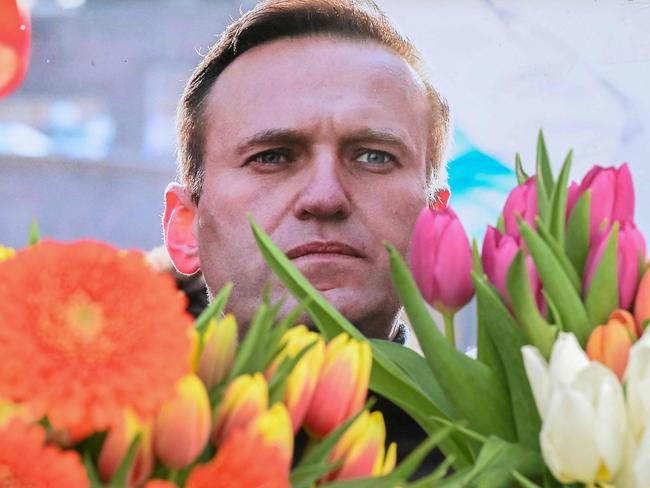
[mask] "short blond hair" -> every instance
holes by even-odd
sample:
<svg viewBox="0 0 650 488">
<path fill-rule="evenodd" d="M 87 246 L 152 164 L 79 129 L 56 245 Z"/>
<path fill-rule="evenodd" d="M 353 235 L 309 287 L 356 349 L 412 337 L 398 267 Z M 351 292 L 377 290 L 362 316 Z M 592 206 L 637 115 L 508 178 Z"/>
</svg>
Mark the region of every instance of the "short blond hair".
<svg viewBox="0 0 650 488">
<path fill-rule="evenodd" d="M 179 105 L 177 121 L 178 153 L 178 175 L 181 182 L 187 186 L 194 202 L 198 203 L 201 193 L 204 174 L 203 156 L 205 141 L 204 129 L 206 125 L 203 120 L 205 103 L 211 88 L 222 71 L 239 56 L 251 48 L 279 39 L 312 35 L 327 35 L 344 39 L 374 42 L 393 51 L 408 63 L 420 77 L 431 105 L 431 127 L 427 153 L 429 192 L 432 198 L 431 189 L 444 171 L 443 157 L 449 128 L 449 110 L 445 101 L 432 86 L 423 67 L 420 55 L 412 43 L 398 32 L 379 8 L 371 0 L 265 0 L 230 24 L 194 71 L 186 86 Z"/>
</svg>

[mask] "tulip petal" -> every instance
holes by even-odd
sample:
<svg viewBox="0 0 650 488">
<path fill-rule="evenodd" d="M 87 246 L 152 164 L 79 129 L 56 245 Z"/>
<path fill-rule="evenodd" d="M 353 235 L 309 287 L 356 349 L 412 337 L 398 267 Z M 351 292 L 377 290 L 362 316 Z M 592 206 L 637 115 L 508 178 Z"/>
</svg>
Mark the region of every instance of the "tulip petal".
<svg viewBox="0 0 650 488">
<path fill-rule="evenodd" d="M 550 381 L 548 369 L 548 365 L 544 358 L 537 348 L 533 346 L 523 346 L 522 350 L 524 365 L 528 379 L 538 411 L 542 419 L 545 418 L 550 392 Z"/>
<path fill-rule="evenodd" d="M 564 385 L 558 385 L 558 389 L 551 399 L 547 414 L 540 435 L 540 441 L 543 455 L 547 465 L 555 477 L 562 483 L 580 482 L 591 482 L 595 481 L 600 462 L 599 455 L 593 436 L 595 417 L 594 411 L 588 401 L 583 396 Z"/>
<path fill-rule="evenodd" d="M 579 372 L 589 364 L 589 360 L 585 352 L 583 351 L 574 335 L 569 333 L 560 333 L 551 353 L 549 373 L 550 372 L 551 384 L 563 383 L 561 384 L 571 384 Z"/>
</svg>

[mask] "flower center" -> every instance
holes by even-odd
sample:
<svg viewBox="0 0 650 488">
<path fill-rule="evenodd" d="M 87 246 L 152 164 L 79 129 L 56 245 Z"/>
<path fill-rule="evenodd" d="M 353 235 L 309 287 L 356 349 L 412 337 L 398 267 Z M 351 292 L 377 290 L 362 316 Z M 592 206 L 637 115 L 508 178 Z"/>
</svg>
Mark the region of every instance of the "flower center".
<svg viewBox="0 0 650 488">
<path fill-rule="evenodd" d="M 101 309 L 84 295 L 76 295 L 70 300 L 65 308 L 65 321 L 68 325 L 70 332 L 83 342 L 90 342 L 102 332 L 103 328 L 103 314 Z"/>
</svg>

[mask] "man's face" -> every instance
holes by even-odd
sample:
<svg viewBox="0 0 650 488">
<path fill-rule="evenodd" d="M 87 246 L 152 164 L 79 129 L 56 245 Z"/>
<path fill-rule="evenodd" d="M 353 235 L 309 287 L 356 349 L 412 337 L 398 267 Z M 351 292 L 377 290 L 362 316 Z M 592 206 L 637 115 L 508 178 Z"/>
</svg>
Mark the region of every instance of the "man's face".
<svg viewBox="0 0 650 488">
<path fill-rule="evenodd" d="M 235 283 L 230 309 L 243 324 L 249 323 L 260 301 L 264 285 L 272 283 L 272 298 L 279 299 L 285 291 L 262 259 L 245 216 L 247 211 L 327 300 L 368 336 L 387 337 L 399 305 L 391 280 L 388 257 L 382 242 L 392 243 L 404 256 L 407 252 L 411 231 L 419 210 L 426 204 L 426 162 L 430 109 L 423 87 L 407 63 L 380 45 L 318 37 L 281 39 L 252 49 L 238 57 L 218 78 L 208 97 L 205 113 L 204 184 L 198 207 L 198 236 L 201 267 L 210 290 L 215 293 L 228 281 Z M 285 314 L 297 303 L 291 298 L 284 306 Z"/>
</svg>

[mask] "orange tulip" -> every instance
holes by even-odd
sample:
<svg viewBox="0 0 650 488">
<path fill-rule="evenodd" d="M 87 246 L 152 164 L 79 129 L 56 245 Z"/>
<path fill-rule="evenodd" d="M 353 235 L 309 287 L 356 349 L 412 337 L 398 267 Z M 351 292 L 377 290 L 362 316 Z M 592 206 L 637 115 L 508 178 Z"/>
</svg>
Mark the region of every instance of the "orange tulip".
<svg viewBox="0 0 650 488">
<path fill-rule="evenodd" d="M 169 481 L 160 479 L 154 479 L 147 481 L 147 482 L 144 486 L 144 488 L 178 488 L 178 485 Z"/>
<path fill-rule="evenodd" d="M 370 345 L 365 341 L 359 341 L 351 338 L 343 332 L 326 345 L 325 356 L 313 397 L 305 417 L 304 425 L 311 434 L 322 437 L 326 435 L 352 416 L 360 411 L 366 398 L 372 361 Z"/>
<path fill-rule="evenodd" d="M 276 356 L 267 370 L 266 377 L 270 379 L 279 366 L 288 358 L 292 358 L 298 355 L 306 347 L 311 346 L 294 367 L 287 379 L 284 395 L 284 402 L 288 409 L 291 417 L 294 433 L 300 428 L 313 396 L 324 357 L 325 345 L 321 335 L 309 330 L 303 325 L 289 329 L 284 335 L 282 340 L 283 348 L 280 353 Z"/>
<path fill-rule="evenodd" d="M 644 274 L 639 285 L 634 306 L 634 313 L 638 328 L 639 328 L 639 335 L 642 335 L 645 323 L 650 319 L 650 268 Z"/>
<path fill-rule="evenodd" d="M 127 454 L 129 447 L 136 435 L 140 434 L 139 442 L 135 458 L 127 478 L 127 486 L 139 486 L 146 480 L 153 470 L 155 461 L 153 453 L 152 436 L 152 423 L 142 423 L 132 411 L 127 410 L 119 423 L 109 431 L 103 443 L 98 462 L 98 468 L 101 479 L 107 482 L 112 478 Z"/>
<path fill-rule="evenodd" d="M 293 434 L 290 417 L 284 404 L 277 403 L 272 408 L 258 416 L 245 428 L 231 431 L 214 458 L 207 464 L 199 465 L 192 470 L 186 482 L 186 488 L 246 488 L 260 486 L 267 488 L 290 488 L 289 476 L 293 449 Z"/>
<path fill-rule="evenodd" d="M 156 455 L 166 465 L 171 468 L 180 469 L 185 467 L 195 460 L 201 453 L 205 447 L 209 437 L 211 424 L 209 398 L 204 385 L 196 375 L 188 374 L 180 379 L 176 387 L 176 395 L 162 406 L 154 425 L 154 447 Z"/>
<path fill-rule="evenodd" d="M 229 372 L 234 361 L 238 342 L 238 335 L 237 324 L 233 315 L 229 314 L 219 321 L 215 319 L 211 320 L 201 342 L 202 346 L 198 358 L 196 372 L 209 390 L 221 382 Z"/>
<path fill-rule="evenodd" d="M 587 343 L 586 352 L 589 358 L 600 362 L 608 367 L 622 380 L 628 361 L 630 348 L 636 339 L 636 325 L 634 319 L 630 313 L 622 309 L 618 309 L 611 313 L 607 324 L 600 325 L 593 330 Z"/>
<path fill-rule="evenodd" d="M 217 409 L 212 437 L 212 441 L 215 446 L 220 444 L 234 428 L 244 428 L 259 415 L 268 409 L 269 396 L 267 383 L 260 372 L 253 375 L 243 375 L 236 378 L 227 388 L 223 399 Z"/>
<path fill-rule="evenodd" d="M 342 465 L 325 478 L 329 481 L 380 476 L 390 473 L 394 469 L 396 461 L 396 446 L 393 442 L 386 451 L 384 446 L 386 438 L 386 431 L 383 417 L 380 412 L 370 413 L 366 411 L 359 416 L 343 435 L 336 445 L 330 458 L 331 462 L 341 461 Z"/>
</svg>

